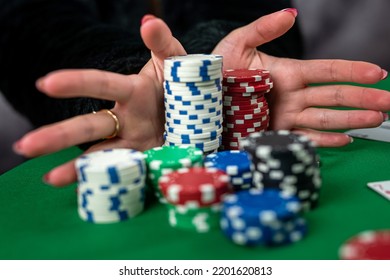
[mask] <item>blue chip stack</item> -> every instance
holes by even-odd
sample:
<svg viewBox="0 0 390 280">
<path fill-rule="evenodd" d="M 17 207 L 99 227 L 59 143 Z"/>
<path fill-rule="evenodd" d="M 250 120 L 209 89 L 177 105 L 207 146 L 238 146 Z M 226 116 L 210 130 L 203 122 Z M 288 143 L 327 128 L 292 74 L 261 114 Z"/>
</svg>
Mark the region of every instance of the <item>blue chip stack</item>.
<svg viewBox="0 0 390 280">
<path fill-rule="evenodd" d="M 293 243 L 299 241 L 306 235 L 307 231 L 306 221 L 300 214 L 300 202 L 296 197 L 289 195 L 277 190 L 264 190 L 250 189 L 231 194 L 225 196 L 223 204 L 221 220 L 220 223 L 223 234 L 236 244 L 246 246 L 256 246 L 260 245 L 271 246 L 283 245 Z"/>
<path fill-rule="evenodd" d="M 252 174 L 254 167 L 249 154 L 245 151 L 233 150 L 229 150 L 227 151 L 223 151 L 212 154 L 207 155 L 204 160 L 204 166 L 219 169 L 225 172 L 229 176 L 231 185 L 234 191 L 238 191 L 252 188 Z"/>
<path fill-rule="evenodd" d="M 143 211 L 145 198 L 144 194 L 145 190 L 146 169 L 145 162 L 143 153 L 130 149 L 111 149 L 109 150 L 104 150 L 84 155 L 77 159 L 76 164 L 76 168 L 78 179 L 78 212 L 81 219 L 93 223 L 112 223 L 126 220 L 136 216 Z"/>
<path fill-rule="evenodd" d="M 222 114 L 222 56 L 216 55 L 195 54 L 191 55 L 169 57 L 164 62 L 164 90 L 165 116 L 166 120 L 164 137 L 166 146 L 188 145 L 201 149 L 205 154 L 217 151 L 222 141 L 222 123 L 223 119 Z"/>
</svg>

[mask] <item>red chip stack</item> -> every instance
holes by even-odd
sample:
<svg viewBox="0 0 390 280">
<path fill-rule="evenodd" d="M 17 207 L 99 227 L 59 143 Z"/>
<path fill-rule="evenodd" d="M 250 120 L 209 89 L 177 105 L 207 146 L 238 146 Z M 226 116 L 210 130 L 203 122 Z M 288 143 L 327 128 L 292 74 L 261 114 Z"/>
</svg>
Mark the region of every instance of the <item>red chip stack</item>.
<svg viewBox="0 0 390 280">
<path fill-rule="evenodd" d="M 254 132 L 261 132 L 267 130 L 269 123 L 269 113 L 268 104 L 264 94 L 269 93 L 273 86 L 270 73 L 269 71 L 260 69 L 233 69 L 224 71 L 222 84 L 223 86 L 223 129 L 221 150 L 239 150 L 239 140 Z"/>
<path fill-rule="evenodd" d="M 220 210 L 223 197 L 230 189 L 230 180 L 228 175 L 224 172 L 218 169 L 213 168 L 196 167 L 184 168 L 172 172 L 159 178 L 159 187 L 167 202 L 166 206 L 168 209 L 168 219 L 169 223 L 172 227 L 190 230 L 198 232 L 207 232 L 213 229 L 219 228 Z"/>
</svg>

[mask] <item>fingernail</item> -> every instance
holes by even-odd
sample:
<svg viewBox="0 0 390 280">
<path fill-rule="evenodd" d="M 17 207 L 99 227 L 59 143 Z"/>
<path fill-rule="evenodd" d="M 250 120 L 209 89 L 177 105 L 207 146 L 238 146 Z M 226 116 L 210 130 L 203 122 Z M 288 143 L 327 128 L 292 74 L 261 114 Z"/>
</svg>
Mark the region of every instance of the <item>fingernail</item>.
<svg viewBox="0 0 390 280">
<path fill-rule="evenodd" d="M 44 175 L 43 178 L 44 179 L 42 179 L 45 184 L 50 184 L 50 173 L 48 173 Z"/>
<path fill-rule="evenodd" d="M 44 78 L 42 77 L 43 78 L 39 78 L 36 82 L 36 88 L 40 90 L 43 90 L 44 86 Z"/>
<path fill-rule="evenodd" d="M 381 113 L 383 117 L 383 121 L 388 121 L 389 119 L 389 114 L 387 113 L 381 112 Z"/>
<path fill-rule="evenodd" d="M 155 18 L 155 16 L 150 14 L 147 14 L 146 16 L 145 14 L 141 20 L 141 25 L 145 24 L 145 22 L 149 21 L 151 19 Z"/>
<path fill-rule="evenodd" d="M 350 136 L 348 136 L 350 139 L 350 143 L 353 143 L 354 142 L 354 138 Z"/>
<path fill-rule="evenodd" d="M 12 147 L 14 152 L 19 155 L 20 155 L 24 154 L 22 153 L 21 142 L 21 141 L 18 141 L 14 143 Z"/>
<path fill-rule="evenodd" d="M 282 10 L 284 12 L 288 12 L 294 15 L 295 18 L 298 14 L 298 10 L 295 8 L 287 8 Z"/>
<path fill-rule="evenodd" d="M 386 79 L 388 75 L 388 72 L 386 70 L 382 69 L 382 80 Z"/>
</svg>

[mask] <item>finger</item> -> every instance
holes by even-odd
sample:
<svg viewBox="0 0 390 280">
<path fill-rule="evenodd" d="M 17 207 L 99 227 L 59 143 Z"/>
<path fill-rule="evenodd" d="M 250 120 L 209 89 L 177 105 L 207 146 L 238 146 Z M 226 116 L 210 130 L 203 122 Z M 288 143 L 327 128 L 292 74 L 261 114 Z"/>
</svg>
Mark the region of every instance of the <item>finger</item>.
<svg viewBox="0 0 390 280">
<path fill-rule="evenodd" d="M 62 187 L 73 183 L 77 181 L 77 175 L 75 167 L 75 163 L 76 159 L 75 159 L 57 167 L 49 172 L 50 173 L 45 174 L 43 179 L 45 183 L 58 187 Z M 92 153 L 92 152 L 105 149 L 122 148 L 126 147 L 126 142 L 120 139 L 111 140 L 102 142 L 90 147 L 84 154 Z"/>
<path fill-rule="evenodd" d="M 317 108 L 307 108 L 298 114 L 296 121 L 296 126 L 322 130 L 345 129 L 359 128 L 370 127 L 374 127 L 378 126 L 387 118 L 385 113 L 380 112 L 376 111 L 348 110 L 337 110 Z"/>
<path fill-rule="evenodd" d="M 371 63 L 359 61 L 337 60 L 307 60 L 305 61 L 297 61 L 299 65 L 299 71 L 304 84 L 335 82 L 350 82 L 364 84 L 371 84 L 376 83 L 387 77 L 387 71 L 383 70 L 378 66 Z"/>
<path fill-rule="evenodd" d="M 83 97 L 89 97 L 108 100 L 117 101 L 121 102 L 127 99 L 129 95 L 133 90 L 135 76 L 130 76 L 98 70 L 58 70 L 50 73 L 37 81 L 36 85 L 39 90 L 50 96 L 58 98 Z"/>
<path fill-rule="evenodd" d="M 303 134 L 310 138 L 318 147 L 339 147 L 344 146 L 350 144 L 353 140 L 354 139 L 345 134 L 341 133 L 331 132 L 327 132 L 319 131 L 308 129 L 297 128 L 292 130 L 294 133 Z"/>
<path fill-rule="evenodd" d="M 262 17 L 255 21 L 245 26 L 234 31 L 228 35 L 230 40 L 238 44 L 244 45 L 245 47 L 254 48 L 268 42 L 273 40 L 281 36 L 289 30 L 293 25 L 295 21 L 296 13 L 296 9 L 286 9 Z"/>
<path fill-rule="evenodd" d="M 386 111 L 390 111 L 390 92 L 383 90 L 371 88 L 345 85 L 334 85 L 330 86 L 326 86 L 308 87 L 304 89 L 304 98 L 306 107 L 319 106 L 340 106 L 358 108 L 373 110 Z"/>
<path fill-rule="evenodd" d="M 174 38 L 171 31 L 164 21 L 151 15 L 146 15 L 142 21 L 141 30 L 141 36 L 145 44 L 151 51 L 154 56 L 162 61 L 168 56 L 177 55 L 185 55 L 186 53 L 183 47 L 178 40 Z"/>
<path fill-rule="evenodd" d="M 97 140 L 112 135 L 115 130 L 115 122 L 109 114 L 103 112 L 99 112 L 95 114 L 88 114 L 76 117 L 54 124 L 42 127 L 27 134 L 18 141 L 14 146 L 14 150 L 19 154 L 29 157 L 33 157 L 58 151 L 68 147 Z"/>
</svg>

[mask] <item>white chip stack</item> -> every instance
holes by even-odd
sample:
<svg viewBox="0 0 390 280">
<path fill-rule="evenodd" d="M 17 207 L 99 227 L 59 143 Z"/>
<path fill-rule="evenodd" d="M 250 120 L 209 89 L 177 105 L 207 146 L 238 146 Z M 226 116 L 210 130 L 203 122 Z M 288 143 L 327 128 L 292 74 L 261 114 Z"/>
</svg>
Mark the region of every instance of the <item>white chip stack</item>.
<svg viewBox="0 0 390 280">
<path fill-rule="evenodd" d="M 217 151 L 222 141 L 222 124 L 223 120 L 222 113 L 222 56 L 216 55 L 196 54 L 192 55 L 169 57 L 164 62 L 164 100 L 165 104 L 166 118 L 164 138 L 166 146 L 187 145 L 201 149 L 204 153 L 209 153 Z"/>
<path fill-rule="evenodd" d="M 112 223 L 126 220 L 136 216 L 143 211 L 145 198 L 144 195 L 145 189 L 146 167 L 143 153 L 130 149 L 113 149 L 95 152 L 81 156 L 76 162 L 76 168 L 78 179 L 78 211 L 80 218 L 86 221 L 94 223 Z"/>
</svg>

